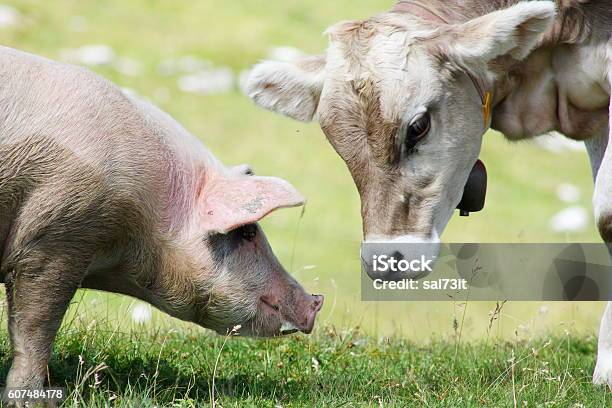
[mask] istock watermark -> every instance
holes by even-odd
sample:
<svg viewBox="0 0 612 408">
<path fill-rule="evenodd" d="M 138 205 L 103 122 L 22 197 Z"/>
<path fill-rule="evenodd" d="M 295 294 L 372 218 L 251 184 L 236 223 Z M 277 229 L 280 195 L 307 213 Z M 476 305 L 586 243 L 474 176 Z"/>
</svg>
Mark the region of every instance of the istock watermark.
<svg viewBox="0 0 612 408">
<path fill-rule="evenodd" d="M 408 260 L 401 258 L 397 260 L 394 256 L 382 255 L 373 255 L 373 270 L 376 272 L 402 272 L 425 273 L 432 272 L 435 259 L 426 259 L 426 255 L 421 255 L 419 259 Z"/>
<path fill-rule="evenodd" d="M 455 301 L 459 300 L 492 301 L 512 300 L 517 301 L 599 301 L 612 300 L 612 263 L 605 244 L 588 243 L 584 244 L 478 244 L 474 243 L 441 245 L 434 248 L 429 244 L 393 243 L 364 243 L 361 251 L 362 269 L 362 301 Z"/>
<path fill-rule="evenodd" d="M 388 281 L 378 278 L 373 280 L 373 288 L 377 290 L 438 290 L 468 290 L 468 283 L 467 279 L 453 279 L 443 278 L 432 280 L 428 279 L 420 281 L 415 279 L 405 279 L 398 281 Z"/>
</svg>

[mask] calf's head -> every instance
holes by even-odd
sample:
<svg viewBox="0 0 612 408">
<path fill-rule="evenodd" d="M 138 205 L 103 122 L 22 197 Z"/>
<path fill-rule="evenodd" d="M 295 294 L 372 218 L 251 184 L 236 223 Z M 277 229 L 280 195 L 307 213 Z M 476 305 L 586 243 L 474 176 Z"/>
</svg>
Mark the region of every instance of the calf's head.
<svg viewBox="0 0 612 408">
<path fill-rule="evenodd" d="M 407 260 L 428 251 L 434 257 L 438 250 L 439 237 L 461 199 L 465 184 L 480 152 L 482 138 L 490 123 L 490 114 L 482 105 L 487 92 L 494 93 L 495 79 L 515 62 L 525 58 L 554 19 L 555 11 L 553 2 L 526 2 L 459 24 L 449 24 L 404 13 L 390 12 L 365 20 L 339 23 L 328 30 L 330 45 L 324 55 L 309 57 L 292 63 L 264 62 L 254 68 L 247 83 L 247 93 L 259 105 L 301 121 L 309 121 L 316 117 L 329 141 L 346 163 L 360 194 L 364 239 L 368 241 L 430 244 L 415 246 L 419 254 L 401 253 Z"/>
<path fill-rule="evenodd" d="M 240 167 L 224 174 L 216 173 L 203 182 L 198 195 L 191 231 L 186 235 L 197 238 L 191 242 L 192 252 L 197 254 L 194 283 L 196 296 L 193 320 L 199 324 L 223 334 L 237 325 L 241 326 L 239 333 L 258 336 L 273 336 L 291 333 L 298 330 L 307 333 L 311 333 L 317 312 L 322 308 L 323 296 L 307 294 L 300 284 L 289 275 L 278 261 L 257 221 L 278 208 L 300 206 L 304 204 L 304 198 L 287 182 L 278 178 L 253 176 L 250 169 Z"/>
</svg>

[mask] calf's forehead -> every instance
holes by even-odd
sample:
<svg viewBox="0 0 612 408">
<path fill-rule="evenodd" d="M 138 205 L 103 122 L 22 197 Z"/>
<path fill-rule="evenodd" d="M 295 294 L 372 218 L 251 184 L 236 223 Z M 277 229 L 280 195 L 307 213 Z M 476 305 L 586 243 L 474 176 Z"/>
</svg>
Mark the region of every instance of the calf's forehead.
<svg viewBox="0 0 612 408">
<path fill-rule="evenodd" d="M 377 103 L 382 119 L 388 122 L 395 122 L 406 120 L 406 116 L 431 103 L 441 91 L 439 70 L 436 69 L 436 60 L 426 52 L 425 47 L 419 47 L 413 34 L 407 31 L 396 31 L 380 30 L 369 36 L 356 35 L 339 39 L 333 37 L 327 53 L 326 75 L 328 79 L 325 86 L 329 88 L 323 95 L 323 106 L 339 102 L 338 94 L 360 105 Z M 351 105 L 343 101 L 342 106 Z M 370 110 L 362 106 L 366 112 Z M 375 97 L 376 101 L 369 100 Z"/>
</svg>

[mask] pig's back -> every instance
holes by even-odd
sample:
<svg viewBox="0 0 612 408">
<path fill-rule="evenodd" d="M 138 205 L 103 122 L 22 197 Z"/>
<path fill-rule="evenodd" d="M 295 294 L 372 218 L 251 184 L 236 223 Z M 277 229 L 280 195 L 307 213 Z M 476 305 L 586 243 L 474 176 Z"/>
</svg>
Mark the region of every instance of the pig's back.
<svg viewBox="0 0 612 408">
<path fill-rule="evenodd" d="M 128 97 L 116 86 L 85 69 L 52 61 L 5 47 L 0 47 L 0 247 L 18 203 L 6 203 L 9 198 L 21 197 L 14 190 L 23 191 L 65 176 L 67 183 L 113 195 L 117 202 L 126 202 L 138 209 L 147 211 L 147 220 L 142 220 L 143 224 L 160 223 L 168 227 L 179 222 L 186 215 L 190 184 L 197 169 L 214 161 L 203 146 L 194 139 L 166 114 L 147 104 Z M 176 203 L 172 209 L 169 199 Z"/>
<path fill-rule="evenodd" d="M 167 114 L 154 106 L 135 97 L 124 94 L 117 86 L 86 69 L 53 61 L 6 47 L 0 47 L 0 144 L 14 143 L 29 138 L 50 138 L 53 142 L 69 151 L 88 164 L 104 168 L 110 160 L 115 167 L 124 159 L 131 163 L 135 158 L 134 153 L 138 153 L 138 162 L 153 161 L 155 170 L 159 171 L 160 154 L 169 154 L 159 150 L 171 150 L 170 154 L 183 160 L 218 164 L 210 152 L 195 138 Z"/>
<path fill-rule="evenodd" d="M 0 144 L 15 143 L 30 138 L 48 138 L 58 145 L 73 153 L 80 159 L 92 165 L 103 165 L 104 160 L 127 139 L 136 132 L 143 133 L 138 127 L 138 119 L 137 114 L 131 104 L 119 89 L 107 81 L 85 69 L 70 65 L 59 63 L 5 47 L 0 47 Z M 131 147 L 124 144 L 124 148 Z"/>
</svg>

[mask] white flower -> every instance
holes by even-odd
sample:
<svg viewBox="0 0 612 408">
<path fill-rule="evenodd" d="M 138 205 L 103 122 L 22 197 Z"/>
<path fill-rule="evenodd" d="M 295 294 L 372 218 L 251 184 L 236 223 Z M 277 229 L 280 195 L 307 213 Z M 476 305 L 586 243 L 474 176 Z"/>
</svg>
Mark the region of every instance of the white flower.
<svg viewBox="0 0 612 408">
<path fill-rule="evenodd" d="M 142 64 L 137 60 L 131 58 L 121 57 L 117 58 L 113 65 L 115 69 L 120 73 L 124 75 L 131 76 L 136 76 L 140 74 L 142 70 Z"/>
<path fill-rule="evenodd" d="M 68 62 L 77 63 L 90 66 L 96 66 L 107 65 L 111 63 L 115 60 L 115 52 L 110 46 L 103 44 L 95 44 L 91 45 L 87 45 L 74 49 L 61 50 L 60 55 L 61 59 Z"/>
<path fill-rule="evenodd" d="M 192 73 L 212 68 L 213 64 L 209 61 L 195 56 L 188 55 L 175 59 L 166 59 L 160 62 L 157 68 L 159 73 L 166 76 L 174 75 L 180 73 Z"/>
<path fill-rule="evenodd" d="M 234 86 L 234 76 L 231 70 L 226 67 L 222 67 L 208 70 L 200 71 L 191 75 L 186 75 L 179 78 L 178 83 L 178 88 L 184 92 L 202 94 L 206 95 L 222 93 L 230 91 Z"/>
<path fill-rule="evenodd" d="M 136 303 L 132 308 L 132 320 L 137 324 L 144 324 L 150 321 L 152 316 L 151 307 L 144 303 Z"/>
<path fill-rule="evenodd" d="M 581 192 L 579 188 L 573 184 L 567 183 L 561 183 L 557 188 L 556 192 L 559 199 L 564 202 L 569 203 L 574 203 L 580 200 L 581 196 Z"/>
<path fill-rule="evenodd" d="M 570 139 L 557 132 L 551 132 L 535 139 L 535 144 L 544 149 L 553 153 L 576 152 L 574 151 L 582 152 L 586 150 L 584 143 Z"/>
<path fill-rule="evenodd" d="M 553 231 L 558 232 L 578 232 L 586 229 L 588 222 L 588 213 L 585 208 L 578 206 L 572 206 L 574 207 L 569 207 L 557 213 L 550 221 L 550 226 Z"/>
<path fill-rule="evenodd" d="M 275 47 L 270 49 L 268 54 L 270 59 L 278 61 L 287 62 L 292 62 L 305 56 L 304 52 L 296 48 L 288 46 L 281 46 Z"/>
<path fill-rule="evenodd" d="M 0 5 L 0 28 L 7 28 L 12 27 L 18 25 L 20 18 L 20 13 L 14 8 L 10 6 L 6 5 Z"/>
</svg>

